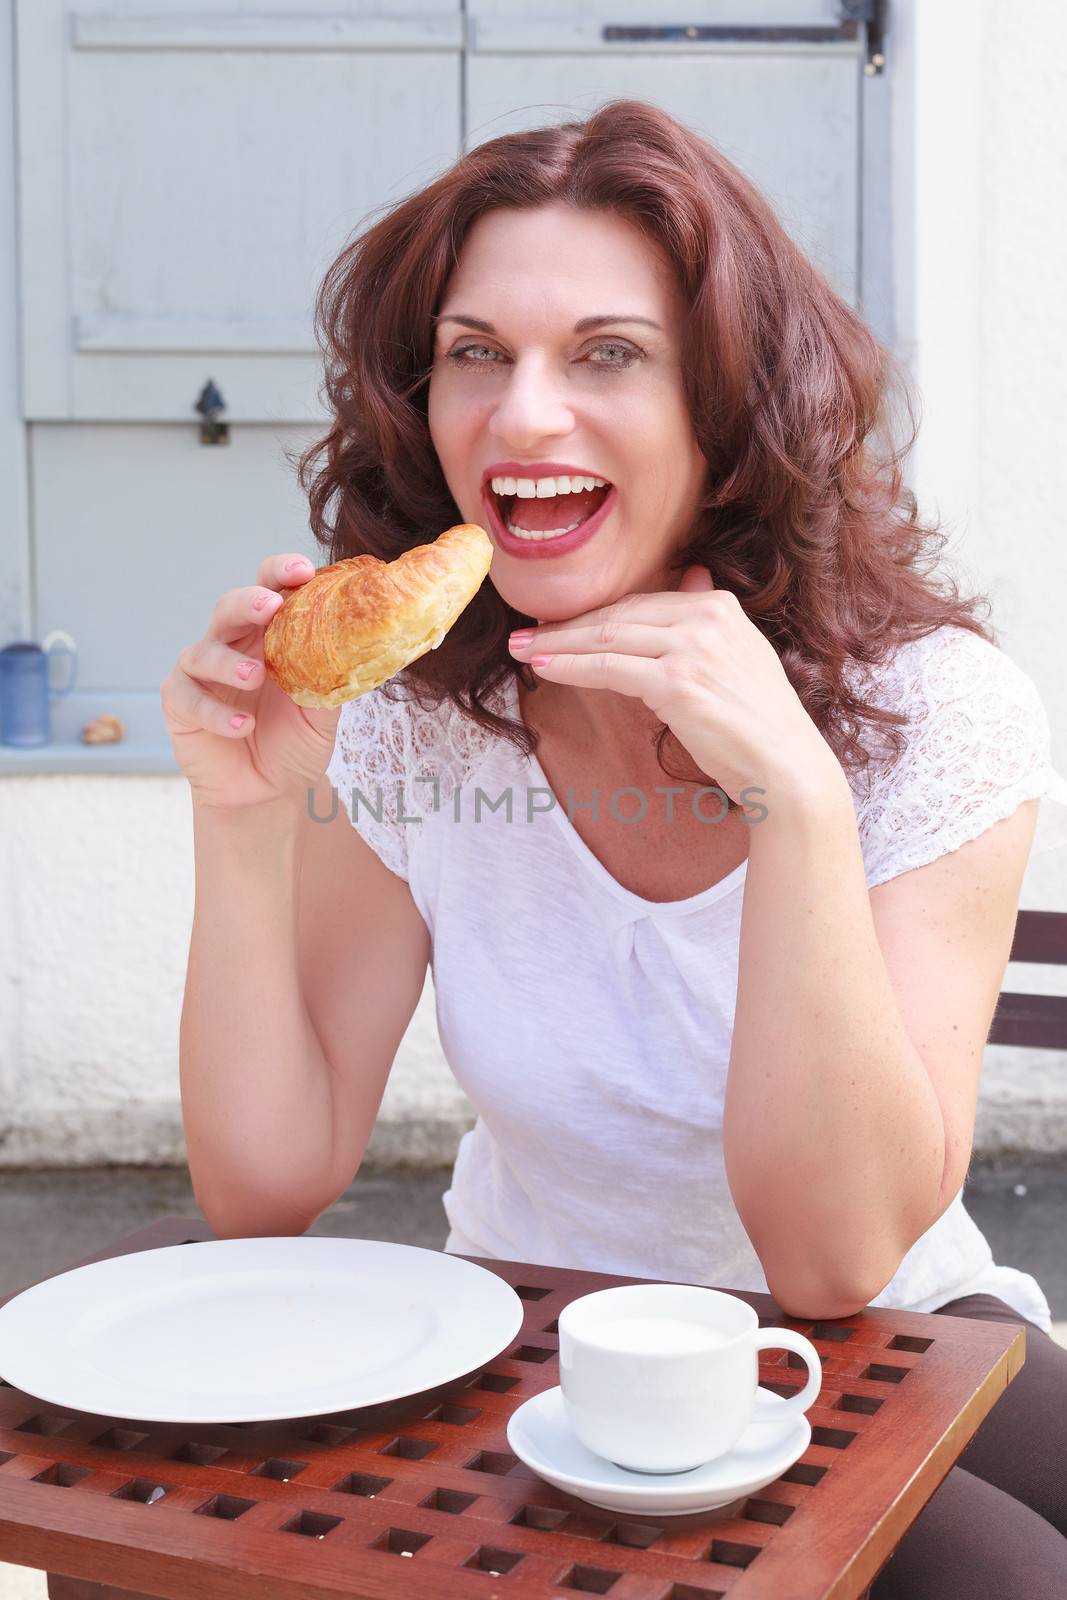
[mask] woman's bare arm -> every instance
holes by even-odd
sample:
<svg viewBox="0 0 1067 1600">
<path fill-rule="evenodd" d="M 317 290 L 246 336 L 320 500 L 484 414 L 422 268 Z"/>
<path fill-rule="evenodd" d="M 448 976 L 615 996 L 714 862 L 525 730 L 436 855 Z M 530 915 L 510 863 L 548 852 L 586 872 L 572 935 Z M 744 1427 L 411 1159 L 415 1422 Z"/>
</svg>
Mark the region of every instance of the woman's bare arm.
<svg viewBox="0 0 1067 1600">
<path fill-rule="evenodd" d="M 429 957 L 429 934 L 404 882 L 384 866 L 353 828 L 342 806 L 331 822 L 314 822 L 306 809 L 279 804 L 228 813 L 194 807 L 196 899 L 180 1034 L 181 1091 L 190 1170 L 198 1203 L 218 1236 L 300 1233 L 349 1185 L 366 1148 L 395 1052 L 421 994 Z M 316 789 L 315 816 L 329 816 L 333 794 L 325 777 Z"/>
<path fill-rule="evenodd" d="M 943 1213 L 964 1180 L 973 1134 L 981 1056 L 1010 949 L 1038 802 L 1030 802 L 954 852 L 868 891 L 851 800 L 843 776 L 837 792 L 825 791 L 754 827 L 743 906 L 737 1006 L 724 1113 L 724 1150 L 730 1189 L 778 1304 L 792 1315 L 830 1318 L 852 1314 L 882 1291 L 913 1244 Z"/>
</svg>

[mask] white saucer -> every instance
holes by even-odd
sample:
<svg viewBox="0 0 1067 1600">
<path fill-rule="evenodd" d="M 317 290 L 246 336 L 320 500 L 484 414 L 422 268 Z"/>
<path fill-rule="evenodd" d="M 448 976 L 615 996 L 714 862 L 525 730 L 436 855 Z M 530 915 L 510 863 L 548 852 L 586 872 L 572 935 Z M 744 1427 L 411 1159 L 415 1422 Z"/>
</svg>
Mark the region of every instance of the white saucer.
<svg viewBox="0 0 1067 1600">
<path fill-rule="evenodd" d="M 648 1512 L 660 1517 L 711 1510 L 768 1485 L 801 1457 L 811 1440 L 811 1426 L 806 1415 L 791 1415 L 778 1424 L 750 1424 L 731 1451 L 690 1471 L 674 1474 L 643 1474 L 618 1467 L 589 1451 L 572 1433 L 566 1419 L 558 1385 L 531 1398 L 513 1413 L 506 1428 L 509 1446 L 522 1461 L 546 1481 L 601 1508 L 621 1512 Z M 772 1403 L 782 1398 L 760 1385 L 758 1392 Z"/>
</svg>

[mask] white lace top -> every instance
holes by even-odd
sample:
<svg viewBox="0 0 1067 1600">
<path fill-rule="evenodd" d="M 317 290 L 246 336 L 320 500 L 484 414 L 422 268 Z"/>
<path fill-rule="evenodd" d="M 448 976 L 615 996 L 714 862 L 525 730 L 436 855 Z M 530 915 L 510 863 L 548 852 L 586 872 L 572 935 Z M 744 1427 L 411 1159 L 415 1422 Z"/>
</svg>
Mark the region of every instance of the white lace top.
<svg viewBox="0 0 1067 1600">
<path fill-rule="evenodd" d="M 736 992 L 740 924 L 747 860 L 713 887 L 681 901 L 649 902 L 619 885 L 580 838 L 538 765 L 446 703 L 434 711 L 388 701 L 380 688 L 344 705 L 328 774 L 360 832 L 390 869 L 405 879 L 430 931 L 438 1026 L 444 1055 L 479 1116 L 461 1142 L 444 1204 L 450 1227 L 447 1251 L 767 1292 L 766 1278 L 733 1204 L 723 1165 L 722 1119 Z M 966 630 L 945 628 L 900 648 L 872 691 L 882 704 L 910 712 L 905 756 L 852 785 L 868 888 L 960 847 L 1031 798 L 1043 796 L 1032 854 L 1067 844 L 1067 782 L 1052 769 L 1049 721 L 1032 678 L 999 649 Z M 992 1261 L 990 1246 L 963 1206 L 962 1191 L 912 1248 L 873 1305 L 928 1312 L 966 1293 L 991 1292 L 1048 1331 L 1049 1303 L 1032 1275 Z M 494 709 L 519 717 L 517 686 L 512 679 Z"/>
</svg>

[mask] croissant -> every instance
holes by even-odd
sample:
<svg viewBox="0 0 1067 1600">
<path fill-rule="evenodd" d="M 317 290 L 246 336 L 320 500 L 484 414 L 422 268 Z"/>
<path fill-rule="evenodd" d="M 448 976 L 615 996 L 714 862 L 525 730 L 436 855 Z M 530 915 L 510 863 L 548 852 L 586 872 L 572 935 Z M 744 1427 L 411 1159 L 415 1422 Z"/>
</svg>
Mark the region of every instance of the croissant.
<svg viewBox="0 0 1067 1600">
<path fill-rule="evenodd" d="M 365 553 L 321 568 L 307 583 L 289 592 L 264 633 L 264 666 L 269 675 L 298 706 L 332 708 L 372 690 L 432 648 L 436 648 L 479 589 L 491 565 L 493 544 L 485 530 L 475 524 L 459 524 L 444 531 L 434 542 L 407 550 L 391 563 Z"/>
</svg>

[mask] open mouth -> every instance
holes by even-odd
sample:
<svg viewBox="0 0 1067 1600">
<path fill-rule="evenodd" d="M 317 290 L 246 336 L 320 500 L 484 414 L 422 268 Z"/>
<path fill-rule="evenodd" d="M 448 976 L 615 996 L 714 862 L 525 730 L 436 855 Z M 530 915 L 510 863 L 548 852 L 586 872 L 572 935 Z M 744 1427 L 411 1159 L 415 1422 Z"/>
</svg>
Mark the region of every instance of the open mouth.
<svg viewBox="0 0 1067 1600">
<path fill-rule="evenodd" d="M 546 496 L 522 496 L 517 493 L 502 493 L 487 482 L 484 491 L 492 502 L 504 527 L 515 537 L 535 542 L 560 537 L 577 529 L 598 512 L 614 487 L 607 483 L 586 486 L 591 480 L 580 479 L 574 488 Z"/>
</svg>

